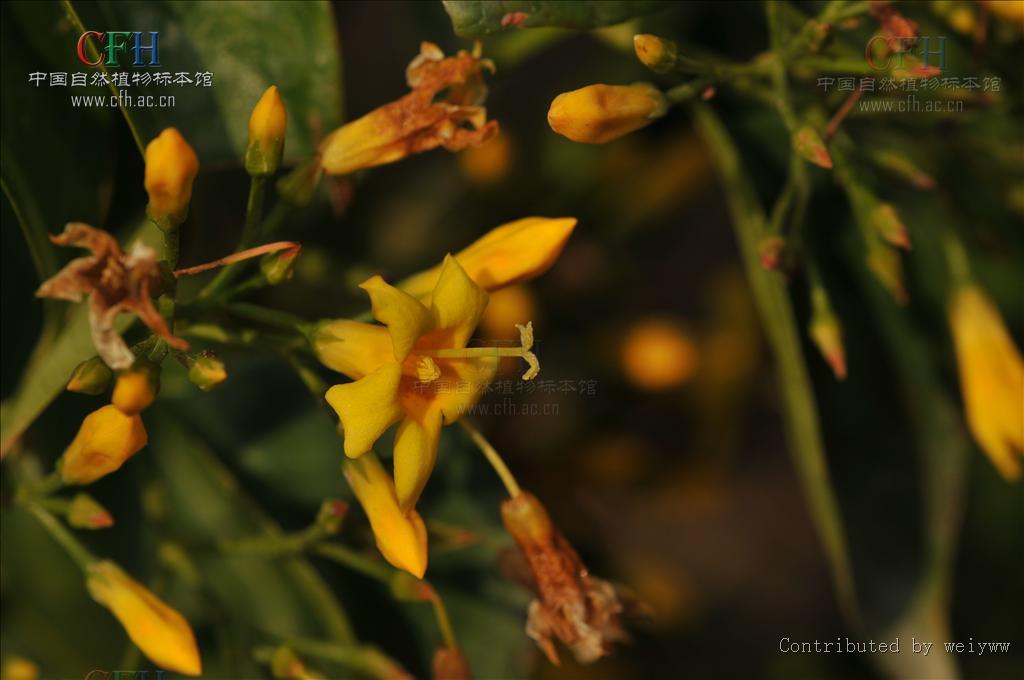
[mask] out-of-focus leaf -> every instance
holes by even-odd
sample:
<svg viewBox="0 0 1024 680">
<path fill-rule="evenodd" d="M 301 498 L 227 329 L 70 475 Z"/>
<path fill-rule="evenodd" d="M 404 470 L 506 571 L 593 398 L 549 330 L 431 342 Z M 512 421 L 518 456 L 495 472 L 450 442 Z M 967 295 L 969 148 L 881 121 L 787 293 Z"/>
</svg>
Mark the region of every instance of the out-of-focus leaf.
<svg viewBox="0 0 1024 680">
<path fill-rule="evenodd" d="M 182 421 L 166 410 L 151 420 L 149 449 L 165 487 L 169 522 L 173 530 L 189 543 L 205 544 L 212 549 L 198 552 L 197 562 L 204 583 L 215 597 L 217 606 L 228 610 L 232 620 L 281 637 L 295 636 L 323 639 L 349 644 L 354 640 L 344 613 L 331 591 L 305 559 L 260 560 L 248 555 L 226 555 L 213 548 L 225 540 L 281 535 L 278 526 L 248 499 L 230 472 L 220 464 L 204 442 L 193 434 Z"/>
<path fill-rule="evenodd" d="M 455 32 L 462 37 L 474 38 L 514 28 L 553 27 L 580 29 L 590 29 L 619 23 L 663 8 L 665 3 L 650 0 L 585 2 L 581 1 L 516 1 L 446 0 L 443 4 L 451 19 Z"/>
<path fill-rule="evenodd" d="M 131 94 L 175 95 L 174 108 L 140 108 L 132 110 L 144 141 L 154 138 L 165 126 L 177 126 L 198 152 L 202 164 L 220 164 L 240 161 L 247 143 L 247 121 L 256 102 L 268 86 L 277 84 L 289 113 L 285 153 L 286 163 L 310 155 L 320 137 L 340 123 L 342 115 L 342 68 L 332 12 L 327 2 L 108 2 L 77 6 L 86 26 L 130 26 L 143 31 L 160 31 L 160 67 L 150 71 L 184 72 L 194 79 L 196 72 L 211 72 L 213 79 L 211 88 L 194 85 L 130 87 Z"/>
</svg>

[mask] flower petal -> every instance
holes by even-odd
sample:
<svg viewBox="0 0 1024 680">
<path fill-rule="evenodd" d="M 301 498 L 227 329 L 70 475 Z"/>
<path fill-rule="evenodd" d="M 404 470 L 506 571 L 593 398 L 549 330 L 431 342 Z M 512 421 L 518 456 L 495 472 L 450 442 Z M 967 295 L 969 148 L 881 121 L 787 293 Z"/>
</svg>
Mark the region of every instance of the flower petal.
<svg viewBox="0 0 1024 680">
<path fill-rule="evenodd" d="M 417 417 L 406 417 L 399 425 L 395 436 L 394 453 L 394 472 L 396 491 L 399 504 L 403 511 L 408 511 L 414 508 L 431 473 L 436 461 L 442 418 L 440 409 L 432 408 Z"/>
<path fill-rule="evenodd" d="M 534 278 L 549 269 L 563 249 L 577 222 L 576 218 L 557 218 L 527 217 L 495 228 L 463 250 L 456 254 L 455 258 L 474 282 L 488 291 Z M 421 298 L 429 295 L 440 275 L 441 265 L 413 276 L 399 284 L 401 288 L 415 297 Z"/>
<path fill-rule="evenodd" d="M 430 329 L 432 321 L 429 310 L 418 300 L 407 293 L 386 283 L 381 276 L 373 276 L 359 286 L 370 295 L 374 318 L 387 326 L 391 336 L 395 360 L 400 363 L 406 358 L 418 338 Z"/>
<path fill-rule="evenodd" d="M 415 511 L 404 512 L 400 509 L 395 492 L 394 483 L 374 454 L 370 453 L 355 460 L 348 461 L 343 465 L 344 474 L 368 517 L 380 551 L 389 563 L 412 574 L 421 579 L 427 567 L 427 533 L 423 521 Z"/>
<path fill-rule="evenodd" d="M 436 393 L 434 401 L 440 409 L 444 424 L 452 424 L 468 412 L 469 407 L 476 403 L 484 394 L 488 385 L 493 381 L 499 366 L 499 358 L 478 358 L 444 360 L 443 373 L 452 375 L 454 384 L 449 390 Z"/>
<path fill-rule="evenodd" d="M 310 342 L 319 361 L 330 369 L 340 372 L 356 380 L 368 375 L 384 364 L 393 361 L 392 343 L 387 329 L 382 326 L 344 319 L 321 321 L 310 335 Z"/>
<path fill-rule="evenodd" d="M 442 266 L 442 270 L 432 293 L 430 305 L 434 320 L 435 328 L 443 333 L 444 340 L 437 340 L 438 346 L 453 348 L 464 347 L 478 324 L 488 301 L 488 294 L 473 282 L 456 260 L 451 255 L 447 255 Z"/>
<path fill-rule="evenodd" d="M 383 365 L 368 375 L 354 382 L 333 386 L 326 392 L 326 399 L 339 416 L 344 430 L 344 449 L 347 456 L 356 458 L 371 450 L 375 442 L 388 428 L 402 417 L 403 411 L 396 397 L 401 375 L 401 367 L 396 362 Z"/>
</svg>

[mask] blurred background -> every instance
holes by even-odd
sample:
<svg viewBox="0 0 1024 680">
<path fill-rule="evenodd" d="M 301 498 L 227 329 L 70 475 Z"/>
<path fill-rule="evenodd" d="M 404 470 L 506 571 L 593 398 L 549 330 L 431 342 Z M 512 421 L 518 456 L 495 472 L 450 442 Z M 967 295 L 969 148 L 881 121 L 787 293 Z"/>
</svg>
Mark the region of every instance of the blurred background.
<svg viewBox="0 0 1024 680">
<path fill-rule="evenodd" d="M 1009 653 L 957 658 L 963 678 L 1009 678 L 1024 665 L 1021 617 L 1024 503 L 1019 485 L 1005 483 L 965 432 L 931 233 L 945 219 L 970 244 L 978 277 L 996 301 L 1019 347 L 1024 339 L 1024 231 L 1008 190 L 1022 179 L 1024 160 L 994 162 L 1021 144 L 1020 35 L 995 35 L 981 62 L 973 59 L 971 37 L 953 30 L 932 2 L 903 7 L 929 34 L 949 36 L 951 74 L 1001 74 L 1005 83 L 1000 103 L 954 116 L 853 115 L 844 128 L 852 137 L 911 152 L 939 187 L 929 192 L 886 181 L 886 199 L 900 206 L 916 249 L 905 259 L 911 306 L 898 309 L 849 253 L 853 217 L 843 194 L 826 172 L 815 172 L 808 236 L 843 324 L 850 377 L 839 383 L 804 334 L 803 347 L 866 628 L 853 631 L 841 617 L 827 564 L 787 448 L 779 387 L 711 159 L 685 108 L 608 146 L 576 145 L 549 130 L 545 112 L 555 95 L 593 83 L 661 82 L 631 54 L 634 33 L 650 32 L 690 42 L 740 62 L 768 48 L 762 3 L 674 3 L 627 24 L 596 31 L 535 29 L 488 36 L 482 49 L 497 65 L 486 107 L 502 132 L 486 145 L 457 154 L 436 151 L 324 184 L 315 205 L 288 223 L 286 235 L 304 244 L 293 280 L 251 298 L 310 320 L 360 314 L 368 307 L 357 283 L 379 271 L 391 282 L 430 265 L 496 226 L 526 215 L 575 216 L 580 222 L 558 263 L 541 279 L 494 294 L 478 336 L 505 339 L 513 324 L 533 320 L 546 389 L 522 390 L 511 366 L 508 393 L 489 394 L 484 403 L 518 409 L 476 419 L 524 485 L 538 495 L 593 573 L 626 586 L 649 611 L 630 628 L 633 640 L 592 666 L 551 666 L 522 632 L 530 595 L 502 568 L 512 544 L 500 524 L 501 485 L 459 428 L 444 431 L 438 465 L 419 508 L 433 531 L 429 575 L 448 605 L 457 637 L 478 678 L 664 677 L 865 678 L 889 672 L 868 654 L 780 654 L 779 640 L 889 639 L 937 567 L 952 578 L 948 640 L 1011 641 Z M 215 346 L 231 377 L 220 390 L 200 394 L 177 365 L 164 372 L 159 404 L 146 414 L 150 446 L 90 492 L 117 517 L 117 527 L 82 539 L 161 591 L 195 627 L 209 678 L 266 676 L 248 652 L 269 630 L 316 636 L 315 605 L 292 564 L 210 556 L 202 546 L 275 522 L 287 530 L 308 526 L 324 497 L 352 498 L 338 470 L 343 454 L 332 423 L 279 356 Z M 335 126 L 405 94 L 404 69 L 426 39 L 452 53 L 471 44 L 455 35 L 441 2 L 251 3 L 74 3 L 85 25 L 159 30 L 167 69 L 213 71 L 213 89 L 183 91 L 175 109 L 137 111 L 144 139 L 173 124 L 194 144 L 202 164 L 182 242 L 182 264 L 205 262 L 233 250 L 241 230 L 248 180 L 239 163 L 248 111 L 267 84 L 280 86 L 292 118 L 285 152 L 293 163 Z M 143 218 L 142 161 L 117 110 L 70 110 L 66 92 L 28 85 L 27 72 L 74 70 L 74 30 L 59 3 L 10 2 L 3 10 L 3 173 L 5 194 L 23 196 L 50 233 L 77 219 L 128 237 Z M 76 567 L 30 517 L 13 506 L 12 465 L 50 468 L 97 400 L 65 392 L 44 410 L 3 468 L 2 653 L 33 659 L 46 677 L 81 677 L 92 668 L 143 668 L 112 616 L 90 601 Z M 328 584 L 358 635 L 422 678 L 439 640 L 429 607 L 395 603 L 384 587 L 337 565 L 311 557 L 307 565 Z M 10 199 L 2 205 L 2 398 L 14 394 L 43 322 L 35 272 Z M 763 203 L 769 206 L 785 180 L 787 137 L 775 112 L 721 89 L 711 103 L 735 136 Z M 929 558 L 936 507 L 925 491 L 939 459 L 952 477 L 953 554 L 939 568 Z M 807 284 L 799 271 L 788 282 L 801 329 L 808 321 Z M 342 539 L 373 550 L 364 518 L 353 510 Z M 201 587 L 182 575 L 180 552 L 187 553 Z M 823 3 L 792 3 L 811 16 Z M 390 456 L 390 435 L 377 448 Z"/>
</svg>

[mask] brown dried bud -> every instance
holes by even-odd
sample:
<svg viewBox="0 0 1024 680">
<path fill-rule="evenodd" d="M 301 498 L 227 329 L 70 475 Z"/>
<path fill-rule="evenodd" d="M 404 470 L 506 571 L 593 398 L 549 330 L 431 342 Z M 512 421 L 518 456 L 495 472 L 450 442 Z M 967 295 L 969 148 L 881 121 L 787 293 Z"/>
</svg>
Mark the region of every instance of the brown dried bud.
<svg viewBox="0 0 1024 680">
<path fill-rule="evenodd" d="M 472 674 L 468 662 L 462 653 L 457 648 L 447 647 L 439 647 L 435 653 L 432 665 L 432 680 L 471 680 Z"/>
<path fill-rule="evenodd" d="M 559 661 L 552 639 L 556 637 L 571 649 L 579 663 L 590 663 L 609 653 L 610 643 L 625 640 L 627 636 L 619 621 L 623 608 L 613 585 L 590 575 L 574 549 L 552 523 L 548 514 L 538 499 L 528 492 L 522 492 L 502 503 L 502 518 L 507 529 L 516 541 L 527 561 L 535 579 L 538 598 L 530 604 L 526 633 L 535 640 L 552 663 L 558 665 Z"/>
</svg>

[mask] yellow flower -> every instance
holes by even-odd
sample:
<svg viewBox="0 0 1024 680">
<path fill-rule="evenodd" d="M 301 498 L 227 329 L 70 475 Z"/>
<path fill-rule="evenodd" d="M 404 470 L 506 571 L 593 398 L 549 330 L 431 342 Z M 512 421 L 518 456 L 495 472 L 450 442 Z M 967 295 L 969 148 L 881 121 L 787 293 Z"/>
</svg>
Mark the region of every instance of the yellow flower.
<svg viewBox="0 0 1024 680">
<path fill-rule="evenodd" d="M 1020 457 L 1024 450 L 1024 363 L 995 306 L 978 286 L 968 284 L 960 287 L 953 295 L 949 308 L 949 318 L 957 356 L 961 386 L 968 424 L 976 440 L 1002 475 L 1009 480 L 1018 479 L 1021 472 Z"/>
<path fill-rule="evenodd" d="M 265 92 L 252 111 L 249 121 L 249 142 L 245 159 L 246 170 L 252 175 L 264 176 L 273 174 L 278 169 L 283 152 L 287 123 L 287 110 L 276 86 L 270 86 Z"/>
<path fill-rule="evenodd" d="M 423 520 L 414 509 L 404 510 L 400 507 L 393 482 L 374 454 L 370 453 L 355 460 L 346 461 L 343 468 L 345 476 L 369 518 L 381 554 L 395 567 L 407 571 L 420 579 L 424 575 L 427 565 L 427 533 Z"/>
<path fill-rule="evenodd" d="M 537 277 L 551 267 L 562 251 L 577 222 L 575 218 L 557 218 L 527 217 L 497 227 L 458 253 L 454 257 L 473 281 L 488 292 Z M 438 281 L 441 265 L 403 280 L 399 285 L 402 290 L 417 298 L 427 297 Z"/>
<path fill-rule="evenodd" d="M 103 560 L 88 566 L 87 587 L 93 599 L 111 611 L 125 629 L 129 637 L 152 662 L 165 669 L 191 676 L 201 675 L 201 661 L 192 630 L 182 615 L 124 572 L 114 562 Z"/>
<path fill-rule="evenodd" d="M 112 396 L 112 404 L 127 415 L 136 415 L 145 409 L 154 401 L 156 394 L 154 379 L 155 370 L 145 366 L 137 367 L 119 374 Z"/>
<path fill-rule="evenodd" d="M 561 94 L 552 101 L 548 114 L 548 121 L 552 130 L 576 142 L 594 144 L 603 144 L 646 126 L 667 112 L 668 102 L 660 91 L 650 83 L 638 83 L 625 86 L 597 84 Z"/>
<path fill-rule="evenodd" d="M 35 663 L 28 659 L 20 657 L 9 657 L 3 664 L 0 676 L 3 680 L 37 680 L 40 676 L 39 668 Z"/>
<path fill-rule="evenodd" d="M 149 197 L 148 211 L 151 218 L 164 229 L 168 222 L 179 223 L 185 219 L 191 197 L 193 180 L 198 172 L 199 164 L 196 154 L 177 129 L 169 127 L 148 144 L 145 151 L 145 187 Z"/>
<path fill-rule="evenodd" d="M 191 365 L 188 374 L 189 380 L 203 391 L 208 391 L 227 381 L 228 375 L 224 363 L 215 356 L 209 353 L 201 353 Z"/>
<path fill-rule="evenodd" d="M 95 411 L 85 418 L 76 436 L 62 456 L 59 466 L 63 480 L 67 484 L 88 484 L 120 468 L 125 461 L 144 447 L 147 442 L 147 434 L 139 415 L 127 415 L 111 403 Z"/>
<path fill-rule="evenodd" d="M 522 327 L 522 347 L 465 347 L 487 306 L 488 294 L 473 281 L 453 257 L 447 256 L 427 304 L 375 276 L 360 284 L 370 297 L 374 317 L 385 326 L 342 320 L 324 323 L 314 334 L 314 344 L 324 364 L 353 378 L 354 382 L 331 387 L 325 398 L 338 414 L 345 432 L 344 445 L 346 455 L 355 458 L 367 453 L 388 427 L 398 422 L 394 448 L 395 483 L 398 500 L 404 511 L 414 506 L 433 468 L 442 424 L 452 424 L 475 403 L 494 376 L 500 356 L 519 356 L 532 366 L 524 378 L 532 378 L 538 368 L 532 351 L 532 327 Z"/>
<path fill-rule="evenodd" d="M 347 174 L 357 170 L 398 161 L 408 156 L 441 146 L 450 151 L 458 151 L 468 146 L 483 143 L 497 132 L 497 122 L 486 120 L 486 109 L 481 105 L 487 95 L 481 72 L 495 70 L 492 61 L 480 59 L 478 46 L 472 53 L 461 51 L 455 56 L 447 58 L 435 44 L 423 42 L 421 52 L 408 66 L 406 76 L 411 92 L 400 99 L 383 106 L 336 130 L 326 137 L 320 147 L 323 169 L 329 174 Z"/>
</svg>

